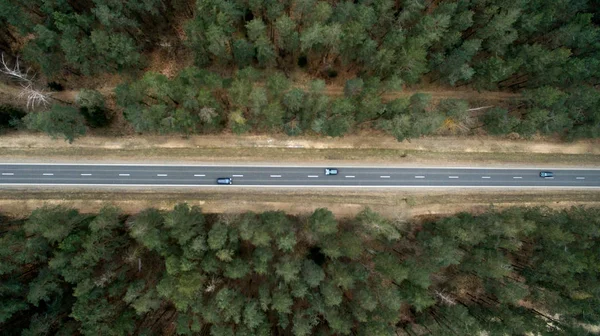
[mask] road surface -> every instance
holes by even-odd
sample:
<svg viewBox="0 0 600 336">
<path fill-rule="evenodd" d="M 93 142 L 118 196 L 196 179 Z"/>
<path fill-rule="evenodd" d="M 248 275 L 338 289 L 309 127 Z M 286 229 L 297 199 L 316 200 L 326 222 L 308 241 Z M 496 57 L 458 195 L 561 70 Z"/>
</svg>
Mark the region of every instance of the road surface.
<svg viewBox="0 0 600 336">
<path fill-rule="evenodd" d="M 179 165 L 83 164 L 0 164 L 0 186 L 20 185 L 33 186 L 69 185 L 74 186 L 174 186 L 183 187 L 216 186 L 216 179 L 220 177 L 233 177 L 233 185 L 219 185 L 218 188 L 253 187 L 311 187 L 315 188 L 332 187 L 361 188 L 403 187 L 428 187 L 453 188 L 457 187 L 502 188 L 600 188 L 600 169 L 500 168 L 393 168 L 333 166 L 328 168 L 338 168 L 339 174 L 335 176 L 325 176 L 324 167 L 260 166 L 201 166 Z M 539 178 L 539 171 L 554 171 L 554 178 Z"/>
</svg>

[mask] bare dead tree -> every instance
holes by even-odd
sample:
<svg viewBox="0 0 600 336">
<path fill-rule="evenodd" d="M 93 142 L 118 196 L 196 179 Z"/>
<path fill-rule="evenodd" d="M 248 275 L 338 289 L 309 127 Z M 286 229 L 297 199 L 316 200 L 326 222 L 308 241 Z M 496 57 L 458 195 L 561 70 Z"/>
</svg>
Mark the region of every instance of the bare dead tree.
<svg viewBox="0 0 600 336">
<path fill-rule="evenodd" d="M 202 107 L 199 113 L 199 116 L 202 122 L 206 123 L 210 123 L 217 115 L 217 113 L 214 108 L 206 107 Z"/>
<path fill-rule="evenodd" d="M 22 99 L 26 99 L 27 103 L 26 105 L 28 109 L 33 109 L 39 105 L 46 107 L 49 103 L 50 96 L 42 89 L 35 86 L 35 82 L 36 74 L 34 73 L 30 76 L 30 69 L 23 71 L 20 66 L 19 58 L 17 57 L 13 66 L 9 67 L 2 52 L 1 57 L 0 72 L 12 79 L 18 81 L 22 89 L 21 90 L 18 97 Z"/>
<path fill-rule="evenodd" d="M 29 68 L 24 74 L 20 68 L 19 60 L 18 56 L 13 67 L 8 66 L 4 57 L 4 53 L 2 53 L 1 56 L 2 70 L 0 70 L 3 73 L 14 79 L 19 80 L 25 82 L 31 82 L 35 76 L 33 76 L 30 80 L 29 75 Z"/>
<path fill-rule="evenodd" d="M 109 283 L 116 277 L 116 273 L 113 271 L 105 271 L 99 278 L 95 279 L 94 284 L 96 286 L 100 287 L 104 287 Z"/>
<path fill-rule="evenodd" d="M 26 85 L 21 84 L 22 88 L 21 92 L 19 94 L 19 98 L 26 98 L 27 102 L 26 107 L 31 110 L 40 105 L 46 107 L 49 103 L 49 96 L 45 93 L 43 89 L 36 89 L 33 87 L 33 83 L 29 83 Z"/>
<path fill-rule="evenodd" d="M 210 293 L 214 291 L 219 283 L 221 282 L 221 279 L 215 278 L 217 277 L 212 277 L 208 285 L 206 286 L 205 291 L 205 292 Z"/>
<path fill-rule="evenodd" d="M 449 305 L 451 305 L 451 306 L 456 304 L 456 302 L 450 295 L 446 294 L 442 291 L 435 290 L 434 292 L 436 296 L 440 299 L 442 303 Z"/>
</svg>

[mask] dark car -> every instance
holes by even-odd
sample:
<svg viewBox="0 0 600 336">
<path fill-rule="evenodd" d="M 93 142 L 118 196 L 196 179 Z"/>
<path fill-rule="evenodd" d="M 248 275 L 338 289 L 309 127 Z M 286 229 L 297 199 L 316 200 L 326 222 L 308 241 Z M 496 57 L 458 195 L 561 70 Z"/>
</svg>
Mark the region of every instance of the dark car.
<svg viewBox="0 0 600 336">
<path fill-rule="evenodd" d="M 543 178 L 548 178 L 553 177 L 553 172 L 547 171 L 544 171 L 540 172 L 539 176 Z"/>
<path fill-rule="evenodd" d="M 325 171 L 325 175 L 337 175 L 338 173 L 338 169 L 334 168 L 326 168 Z"/>
<path fill-rule="evenodd" d="M 222 184 L 231 185 L 233 181 L 233 179 L 228 177 L 217 178 L 217 184 Z"/>
</svg>

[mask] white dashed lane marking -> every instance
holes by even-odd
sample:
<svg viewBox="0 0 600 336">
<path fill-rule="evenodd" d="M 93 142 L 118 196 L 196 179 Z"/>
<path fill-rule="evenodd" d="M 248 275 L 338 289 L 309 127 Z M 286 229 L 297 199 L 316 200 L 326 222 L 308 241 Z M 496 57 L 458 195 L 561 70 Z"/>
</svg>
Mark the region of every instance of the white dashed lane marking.
<svg viewBox="0 0 600 336">
<path fill-rule="evenodd" d="M 166 174 L 157 174 L 158 177 L 165 177 L 169 175 Z"/>
<path fill-rule="evenodd" d="M 82 173 L 81 176 L 92 176 L 92 174 L 90 173 Z"/>
<path fill-rule="evenodd" d="M 245 175 L 232 175 L 232 177 L 242 177 Z"/>
<path fill-rule="evenodd" d="M 523 178 L 519 176 L 515 176 L 515 177 L 512 178 L 514 179 L 521 179 Z"/>
<path fill-rule="evenodd" d="M 43 173 L 43 176 L 52 176 L 55 174 L 51 173 Z"/>
<path fill-rule="evenodd" d="M 584 177 L 576 177 L 576 179 L 580 180 L 584 180 L 586 178 Z"/>
<path fill-rule="evenodd" d="M 119 174 L 119 176 L 130 176 L 130 174 Z"/>
<path fill-rule="evenodd" d="M 355 178 L 355 176 L 349 176 L 351 175 L 347 176 L 344 177 L 348 178 Z"/>
<path fill-rule="evenodd" d="M 12 176 L 15 174 L 13 173 L 2 173 L 3 176 Z"/>
<path fill-rule="evenodd" d="M 424 176 L 415 176 L 416 179 L 423 179 L 426 177 Z"/>
<path fill-rule="evenodd" d="M 449 176 L 449 178 L 453 179 L 457 179 L 460 177 L 458 176 Z"/>
<path fill-rule="evenodd" d="M 380 178 L 390 178 L 390 176 L 380 176 Z"/>
<path fill-rule="evenodd" d="M 207 175 L 204 174 L 194 174 L 195 177 L 203 177 Z"/>
<path fill-rule="evenodd" d="M 492 177 L 488 176 L 483 176 L 480 178 L 485 179 L 489 179 Z"/>
<path fill-rule="evenodd" d="M 309 178 L 317 178 L 320 176 L 316 175 L 308 175 Z"/>
<path fill-rule="evenodd" d="M 270 175 L 271 178 L 281 178 L 281 175 Z"/>
</svg>

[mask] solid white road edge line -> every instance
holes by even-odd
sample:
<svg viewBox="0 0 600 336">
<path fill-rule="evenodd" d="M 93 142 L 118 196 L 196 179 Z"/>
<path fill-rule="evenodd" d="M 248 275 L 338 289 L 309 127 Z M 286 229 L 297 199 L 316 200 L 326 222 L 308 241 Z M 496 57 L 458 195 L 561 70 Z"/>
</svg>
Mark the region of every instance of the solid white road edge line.
<svg viewBox="0 0 600 336">
<path fill-rule="evenodd" d="M 295 165 L 268 165 L 256 164 L 252 165 L 244 164 L 216 164 L 212 163 L 196 164 L 160 164 L 150 163 L 146 164 L 142 163 L 117 163 L 113 164 L 105 163 L 78 163 L 74 162 L 70 163 L 18 163 L 10 162 L 4 163 L 0 162 L 0 165 L 51 165 L 74 166 L 149 166 L 182 167 L 266 167 L 289 168 L 307 168 L 322 167 L 325 165 L 305 165 L 301 166 Z M 600 169 L 592 167 L 588 168 L 574 167 L 521 167 L 517 166 L 497 167 L 489 167 L 485 166 L 475 167 L 449 166 L 396 166 L 392 165 L 383 167 L 379 166 L 357 165 L 359 166 L 345 165 L 341 165 L 337 167 L 348 168 L 375 168 L 412 169 L 461 169 L 480 170 L 484 169 L 501 170 L 513 169 L 524 170 L 587 170 L 596 171 Z"/>
<path fill-rule="evenodd" d="M 355 185 L 349 186 L 314 185 L 233 185 L 229 187 L 254 188 L 375 188 L 379 189 L 384 188 L 451 188 L 455 189 L 466 188 L 470 189 L 477 188 L 514 189 L 586 189 L 600 189 L 600 186 L 428 186 L 396 186 L 392 185 L 376 186 Z M 34 185 L 38 187 L 49 186 L 62 186 L 60 187 L 71 186 L 114 187 L 180 187 L 195 188 L 199 187 L 218 188 L 222 187 L 217 185 L 180 185 L 140 184 L 65 184 L 46 183 L 42 184 L 38 183 L 0 183 L 0 186 L 30 186 Z"/>
</svg>

